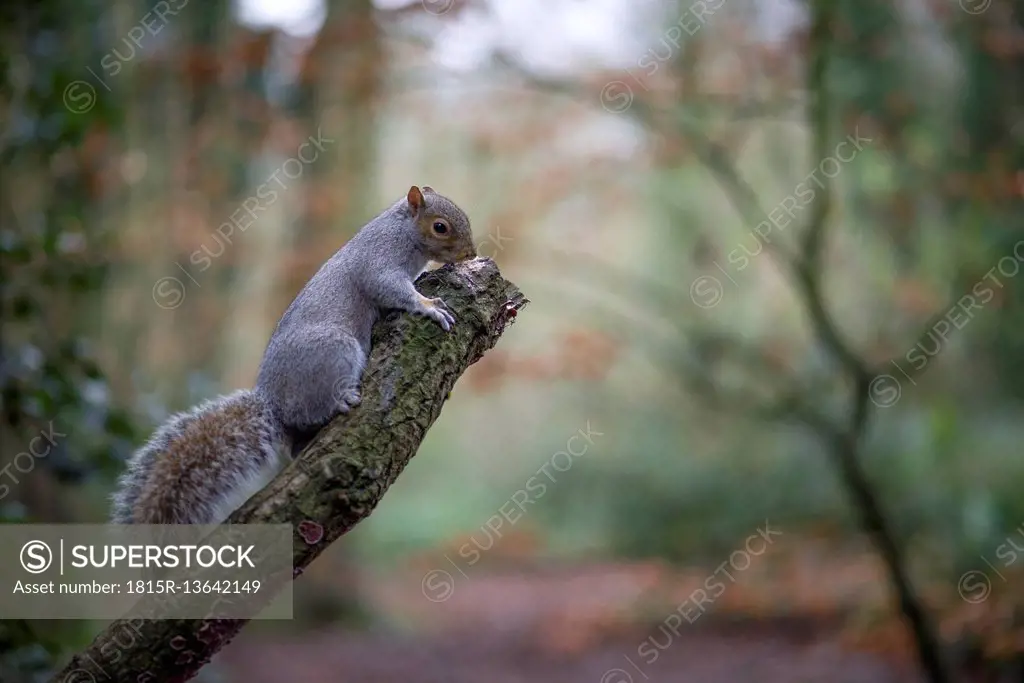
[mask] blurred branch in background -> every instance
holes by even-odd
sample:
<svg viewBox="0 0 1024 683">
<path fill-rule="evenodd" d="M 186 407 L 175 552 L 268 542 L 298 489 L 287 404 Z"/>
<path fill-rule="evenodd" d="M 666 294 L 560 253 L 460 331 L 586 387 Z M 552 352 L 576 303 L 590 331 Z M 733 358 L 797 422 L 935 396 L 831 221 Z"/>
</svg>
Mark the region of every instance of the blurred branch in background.
<svg viewBox="0 0 1024 683">
<path fill-rule="evenodd" d="M 873 539 L 885 563 L 902 611 L 914 635 L 921 664 L 932 683 L 952 683 L 953 679 L 943 660 L 941 645 L 935 634 L 935 628 L 912 586 L 899 541 L 894 534 L 874 490 L 860 464 L 860 448 L 868 422 L 872 376 L 866 364 L 851 350 L 829 315 L 822 291 L 822 255 L 827 243 L 827 230 L 831 212 L 832 182 L 826 177 L 820 192 L 815 197 L 809 221 L 804 233 L 802 258 L 796 269 L 803 295 L 818 337 L 849 377 L 853 389 L 847 425 L 836 432 L 820 434 L 833 452 L 851 498 L 859 512 L 865 533 Z M 833 113 L 830 77 L 831 37 L 837 33 L 837 6 L 830 0 L 817 0 L 813 5 L 809 42 L 807 87 L 811 103 L 809 117 L 813 132 L 813 157 L 819 164 L 831 154 Z"/>
<path fill-rule="evenodd" d="M 843 420 L 817 409 L 820 398 L 812 387 L 781 378 L 767 366 L 756 367 L 764 354 L 727 334 L 690 329 L 685 332 L 694 361 L 678 364 L 682 378 L 691 390 L 712 400 L 716 407 L 750 417 L 803 422 L 812 428 L 832 455 L 865 533 L 872 540 L 886 567 L 900 609 L 914 637 L 921 666 L 933 683 L 948 683 L 952 681 L 934 625 L 913 588 L 900 540 L 883 512 L 879 498 L 860 462 L 877 380 L 895 359 L 876 366 L 856 352 L 830 315 L 823 290 L 823 265 L 828 243 L 828 223 L 835 212 L 831 179 L 826 175 L 817 179 L 818 192 L 814 192 L 798 251 L 766 238 L 760 246 L 772 253 L 789 274 L 805 306 L 819 343 L 835 361 L 835 369 L 844 374 L 851 392 Z M 834 154 L 833 126 L 837 118 L 831 102 L 837 89 L 836 70 L 831 67 L 834 37 L 849 35 L 848 16 L 836 2 L 812 2 L 806 42 L 808 118 L 811 134 L 811 158 L 816 169 Z M 768 216 L 756 192 L 737 170 L 726 147 L 710 139 L 695 115 L 704 100 L 690 84 L 685 89 L 689 99 L 671 121 L 724 190 L 747 226 L 763 225 Z M 665 124 L 666 117 L 654 94 L 628 87 L 624 108 L 652 131 Z M 591 90 L 569 82 L 534 75 L 516 65 L 513 59 L 501 58 L 502 66 L 541 90 L 587 98 L 595 96 Z M 777 400 L 767 404 L 754 397 L 756 387 L 781 383 L 789 384 L 789 390 L 776 387 Z M 721 385 L 721 376 L 735 375 L 735 368 L 749 380 L 730 390 Z M 928 335 L 951 306 L 936 313 L 918 339 Z M 905 139 L 895 128 L 882 132 L 890 139 Z M 651 283 L 638 282 L 633 289 L 651 290 Z M 773 106 L 766 102 L 753 108 L 768 111 Z M 732 365 L 734 372 L 722 372 L 724 367 Z M 603 101 L 609 91 L 600 93 Z"/>
</svg>

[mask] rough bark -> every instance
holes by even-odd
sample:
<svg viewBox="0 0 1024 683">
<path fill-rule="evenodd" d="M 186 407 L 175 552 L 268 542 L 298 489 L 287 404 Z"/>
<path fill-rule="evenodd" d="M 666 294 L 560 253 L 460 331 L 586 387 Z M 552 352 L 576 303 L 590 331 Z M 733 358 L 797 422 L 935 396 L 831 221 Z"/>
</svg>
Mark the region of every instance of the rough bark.
<svg viewBox="0 0 1024 683">
<path fill-rule="evenodd" d="M 426 273 L 416 283 L 425 296 L 442 296 L 458 319 L 451 332 L 445 334 L 435 322 L 395 312 L 376 324 L 372 351 L 363 381 L 362 404 L 346 416 L 339 416 L 281 473 L 226 521 L 233 524 L 293 524 L 293 576 L 298 576 L 327 546 L 368 516 L 416 452 L 460 375 L 496 343 L 502 332 L 527 301 L 515 285 L 503 279 L 493 260 L 480 259 Z M 187 681 L 241 630 L 247 620 L 170 619 L 142 621 L 117 620 L 99 634 L 86 650 L 74 656 L 54 680 L 63 683 L 109 680 L 137 683 Z"/>
</svg>

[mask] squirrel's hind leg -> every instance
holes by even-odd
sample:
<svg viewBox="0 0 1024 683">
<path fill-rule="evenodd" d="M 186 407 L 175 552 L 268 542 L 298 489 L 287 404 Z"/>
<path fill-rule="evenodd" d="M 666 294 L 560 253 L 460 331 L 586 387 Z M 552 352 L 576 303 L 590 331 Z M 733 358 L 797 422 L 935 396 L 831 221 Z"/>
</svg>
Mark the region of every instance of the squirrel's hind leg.
<svg viewBox="0 0 1024 683">
<path fill-rule="evenodd" d="M 361 403 L 360 384 L 366 361 L 366 354 L 362 346 L 354 337 L 341 331 L 332 345 L 333 347 L 324 360 L 324 365 L 327 371 L 326 376 L 331 379 L 330 395 L 326 405 L 322 407 L 318 415 L 313 416 L 314 423 L 322 427 L 338 414 L 345 414 Z"/>
<path fill-rule="evenodd" d="M 359 388 L 366 361 L 366 351 L 353 335 L 339 328 L 326 328 L 311 330 L 306 328 L 296 332 L 294 338 L 303 340 L 302 348 L 294 348 L 295 353 L 290 353 L 285 339 L 282 347 L 272 349 L 274 356 L 287 357 L 290 361 L 286 366 L 274 362 L 276 358 L 268 357 L 267 371 L 257 383 L 257 389 L 272 405 L 275 413 L 292 438 L 307 441 L 337 415 L 347 413 L 361 401 Z"/>
</svg>

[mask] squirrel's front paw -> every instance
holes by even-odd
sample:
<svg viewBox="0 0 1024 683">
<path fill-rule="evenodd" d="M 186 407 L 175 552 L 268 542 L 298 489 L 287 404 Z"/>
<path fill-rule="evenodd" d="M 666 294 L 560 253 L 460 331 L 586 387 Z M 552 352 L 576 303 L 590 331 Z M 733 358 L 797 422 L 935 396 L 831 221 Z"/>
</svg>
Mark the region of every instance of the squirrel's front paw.
<svg viewBox="0 0 1024 683">
<path fill-rule="evenodd" d="M 440 298 L 424 298 L 422 299 L 423 307 L 423 314 L 435 321 L 446 331 L 450 331 L 455 322 L 455 317 L 448 309 L 444 301 Z"/>
</svg>

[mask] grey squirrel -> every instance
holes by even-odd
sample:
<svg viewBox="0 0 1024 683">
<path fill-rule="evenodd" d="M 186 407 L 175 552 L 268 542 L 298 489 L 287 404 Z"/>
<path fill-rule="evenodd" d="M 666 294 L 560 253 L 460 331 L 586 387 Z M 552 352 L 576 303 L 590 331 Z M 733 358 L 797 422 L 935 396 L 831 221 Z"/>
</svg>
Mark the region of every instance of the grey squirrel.
<svg viewBox="0 0 1024 683">
<path fill-rule="evenodd" d="M 129 461 L 113 496 L 112 522 L 119 524 L 218 524 L 267 483 L 336 415 L 347 412 L 360 403 L 360 380 L 369 353 L 372 327 L 383 309 L 399 309 L 431 318 L 447 332 L 456 321 L 441 299 L 424 297 L 414 288 L 414 281 L 430 261 L 449 263 L 477 257 L 468 216 L 455 203 L 426 186 L 411 187 L 407 195 L 373 219 L 325 263 L 298 294 L 276 326 L 260 365 L 254 388 L 211 399 L 186 412 L 173 415 Z"/>
</svg>

